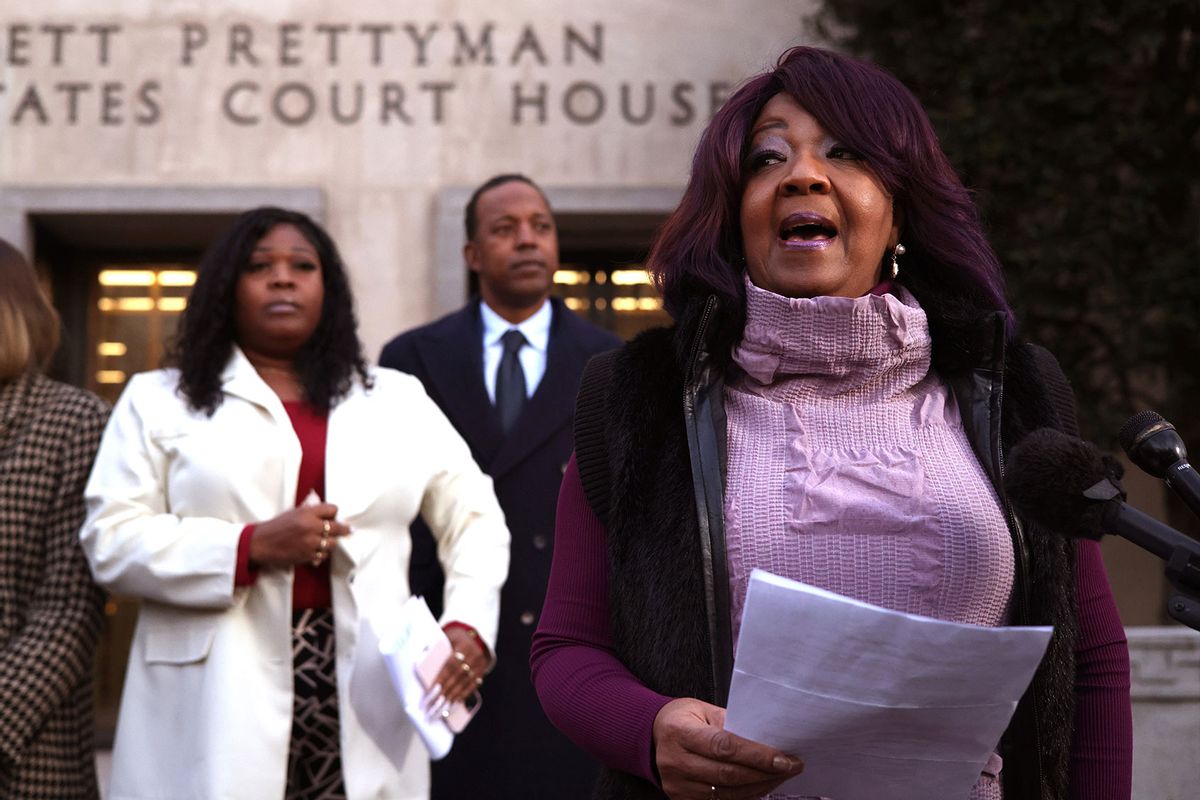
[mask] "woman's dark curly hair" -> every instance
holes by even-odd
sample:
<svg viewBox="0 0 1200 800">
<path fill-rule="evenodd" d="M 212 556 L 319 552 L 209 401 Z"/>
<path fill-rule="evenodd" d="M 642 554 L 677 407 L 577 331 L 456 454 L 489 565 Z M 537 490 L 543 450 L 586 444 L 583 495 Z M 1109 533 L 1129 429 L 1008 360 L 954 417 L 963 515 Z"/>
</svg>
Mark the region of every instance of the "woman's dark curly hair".
<svg viewBox="0 0 1200 800">
<path fill-rule="evenodd" d="M 221 376 L 236 343 L 236 289 L 239 276 L 249 265 L 254 246 L 275 226 L 283 224 L 294 226 L 315 249 L 320 260 L 324 291 L 321 319 L 312 335 L 296 354 L 293 362 L 308 402 L 325 412 L 347 394 L 356 376 L 366 387 L 371 385 L 357 332 L 357 323 L 343 260 L 329 234 L 303 213 L 272 207 L 262 207 L 244 212 L 215 240 L 201 260 L 195 284 L 172 348 L 171 360 L 180 369 L 179 390 L 193 409 L 212 415 L 223 400 Z"/>
</svg>

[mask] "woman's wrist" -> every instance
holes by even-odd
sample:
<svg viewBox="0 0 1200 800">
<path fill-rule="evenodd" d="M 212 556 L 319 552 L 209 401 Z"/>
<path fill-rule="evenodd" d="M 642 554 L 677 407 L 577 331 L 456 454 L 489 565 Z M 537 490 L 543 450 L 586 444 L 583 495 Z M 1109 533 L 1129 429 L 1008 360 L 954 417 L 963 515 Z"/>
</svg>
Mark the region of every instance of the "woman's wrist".
<svg viewBox="0 0 1200 800">
<path fill-rule="evenodd" d="M 489 648 L 475 628 L 466 623 L 455 620 L 451 620 L 442 625 L 443 631 L 448 633 L 451 630 L 461 630 L 470 638 L 472 642 L 478 646 L 484 655 L 490 662 L 494 661 Z"/>
</svg>

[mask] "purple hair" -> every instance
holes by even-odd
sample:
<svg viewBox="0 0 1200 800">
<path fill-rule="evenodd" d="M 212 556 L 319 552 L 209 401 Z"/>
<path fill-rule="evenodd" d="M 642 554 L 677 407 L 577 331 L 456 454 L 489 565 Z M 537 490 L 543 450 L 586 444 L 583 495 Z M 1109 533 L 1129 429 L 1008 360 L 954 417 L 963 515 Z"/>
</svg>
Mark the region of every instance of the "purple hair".
<svg viewBox="0 0 1200 800">
<path fill-rule="evenodd" d="M 789 95 L 839 141 L 862 155 L 891 195 L 903 221 L 901 240 L 906 248 L 899 279 L 925 304 L 932 292 L 977 309 L 1003 311 L 1012 320 L 999 261 L 984 236 L 977 209 L 943 153 L 930 121 L 914 95 L 897 79 L 874 64 L 836 52 L 810 47 L 794 47 L 784 52 L 773 70 L 750 79 L 735 91 L 706 127 L 694 156 L 691 177 L 679 205 L 661 229 L 646 263 L 662 293 L 667 310 L 677 319 L 690 298 L 699 293 L 716 293 L 726 307 L 744 309 L 740 207 L 744 179 L 742 166 L 752 125 L 767 102 L 780 91 Z"/>
</svg>

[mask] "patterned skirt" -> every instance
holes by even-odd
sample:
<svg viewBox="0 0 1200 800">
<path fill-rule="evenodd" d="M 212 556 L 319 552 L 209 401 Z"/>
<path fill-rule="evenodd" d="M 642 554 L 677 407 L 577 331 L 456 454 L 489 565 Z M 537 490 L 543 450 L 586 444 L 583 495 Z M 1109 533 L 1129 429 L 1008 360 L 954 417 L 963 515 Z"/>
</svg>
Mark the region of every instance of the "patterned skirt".
<svg viewBox="0 0 1200 800">
<path fill-rule="evenodd" d="M 293 617 L 294 702 L 285 800 L 345 800 L 339 741 L 339 721 L 336 676 L 336 654 L 333 613 L 331 608 L 295 609 Z"/>
</svg>

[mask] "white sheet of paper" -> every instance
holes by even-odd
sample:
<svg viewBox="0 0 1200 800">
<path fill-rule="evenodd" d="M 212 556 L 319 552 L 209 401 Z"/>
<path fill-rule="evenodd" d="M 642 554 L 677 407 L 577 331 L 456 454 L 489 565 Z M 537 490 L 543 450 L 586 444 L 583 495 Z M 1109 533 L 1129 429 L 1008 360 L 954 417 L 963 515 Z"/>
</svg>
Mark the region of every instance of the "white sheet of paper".
<svg viewBox="0 0 1200 800">
<path fill-rule="evenodd" d="M 435 641 L 445 638 L 445 634 L 432 615 L 424 598 L 415 596 L 408 599 L 389 623 L 386 630 L 380 630 L 380 623 L 375 626 L 379 651 L 383 656 L 394 687 L 406 714 L 420 735 L 433 760 L 438 760 L 448 753 L 454 741 L 454 735 L 439 717 L 430 718 L 426 712 L 424 701 L 426 694 L 416 675 L 416 667 L 426 652 Z"/>
<path fill-rule="evenodd" d="M 998 742 L 1045 651 L 1051 635 L 1051 627 L 977 627 L 891 611 L 757 570 L 752 573 L 742 619 L 726 718 L 727 730 L 803 758 L 805 771 L 779 788 L 776 793 L 849 800 L 965 800 Z"/>
<path fill-rule="evenodd" d="M 354 668 L 350 676 L 349 695 L 350 703 L 361 727 L 399 771 L 405 769 L 409 750 L 413 745 L 410 723 L 403 705 L 396 691 L 386 661 L 380 657 L 379 641 L 374 627 L 369 620 L 361 619 L 355 645 Z"/>
</svg>

